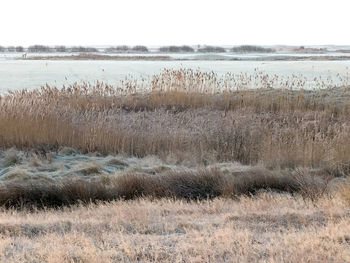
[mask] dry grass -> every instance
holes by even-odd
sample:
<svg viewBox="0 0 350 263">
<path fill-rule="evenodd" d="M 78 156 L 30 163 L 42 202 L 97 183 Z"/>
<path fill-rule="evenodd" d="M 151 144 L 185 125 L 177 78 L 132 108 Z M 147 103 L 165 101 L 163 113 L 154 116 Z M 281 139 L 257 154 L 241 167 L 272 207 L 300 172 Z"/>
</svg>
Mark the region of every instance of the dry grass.
<svg viewBox="0 0 350 263">
<path fill-rule="evenodd" d="M 189 200 L 204 200 L 218 197 L 237 198 L 243 195 L 252 196 L 264 191 L 283 193 L 300 194 L 304 200 L 315 203 L 328 192 L 328 179 L 318 175 L 316 181 L 313 176 L 306 172 L 302 174 L 298 172 L 272 172 L 262 168 L 252 168 L 245 171 L 224 173 L 218 169 L 174 170 L 153 174 L 139 173 L 125 173 L 107 177 L 100 177 L 90 180 L 84 178 L 85 174 L 80 177 L 73 176 L 61 179 L 41 180 L 35 177 L 25 180 L 20 177 L 15 180 L 6 179 L 0 186 L 0 206 L 8 208 L 56 208 L 78 204 L 85 204 L 123 199 L 127 200 L 141 198 L 149 198 L 153 199 L 168 198 Z"/>
<path fill-rule="evenodd" d="M 0 261 L 5 262 L 181 262 L 349 262 L 350 231 L 349 210 L 338 197 L 318 200 L 317 207 L 309 207 L 301 198 L 288 195 L 262 193 L 254 198 L 244 197 L 237 201 L 229 199 L 217 199 L 199 202 L 187 202 L 164 199 L 155 201 L 140 199 L 136 201 L 118 201 L 106 204 L 90 205 L 86 207 L 80 206 L 62 210 L 28 211 L 5 210 L 0 212 Z"/>
<path fill-rule="evenodd" d="M 331 87 L 332 83 L 317 82 L 319 91 L 294 90 L 305 85 L 303 78 L 294 76 L 286 81 L 257 72 L 252 76 L 230 74 L 221 79 L 214 74 L 187 70 L 165 71 L 150 81 L 127 80 L 114 88 L 104 83 L 75 85 L 61 89 L 47 86 L 33 91 L 22 91 L 6 94 L 0 100 L 0 147 L 4 149 L 15 147 L 24 151 L 8 150 L 0 153 L 0 206 L 0 262 L 264 262 L 349 262 L 350 258 L 349 186 L 339 187 L 350 171 L 350 94 L 349 83 L 345 81 L 339 87 Z M 258 167 L 241 166 L 237 169 L 232 169 L 234 161 Z M 96 156 L 87 158 L 81 152 Z M 101 153 L 113 155 L 99 157 Z"/>
<path fill-rule="evenodd" d="M 281 79 L 276 76 L 269 76 L 257 71 L 253 76 L 228 74 L 220 79 L 216 74 L 189 70 L 166 71 L 148 81 L 127 80 L 114 87 L 103 83 L 75 85 L 61 89 L 47 86 L 33 91 L 21 91 L 9 93 L 1 98 L 0 109 L 0 146 L 6 148 L 15 146 L 20 149 L 35 149 L 44 156 L 47 151 L 57 150 L 62 146 L 70 146 L 83 152 L 120 153 L 136 156 L 156 155 L 164 159 L 171 155 L 181 161 L 188 159 L 197 163 L 207 164 L 219 161 L 238 161 L 245 164 L 256 164 L 260 162 L 271 168 L 292 168 L 301 166 L 319 168 L 328 167 L 332 172 L 341 175 L 347 174 L 350 169 L 350 118 L 350 91 L 348 87 L 331 87 L 332 83 L 318 80 L 317 84 L 320 89 L 315 91 L 295 90 L 306 85 L 303 77 L 293 76 L 287 79 Z M 247 89 L 252 86 L 259 88 L 253 90 Z M 344 85 L 349 81 L 343 78 Z"/>
<path fill-rule="evenodd" d="M 350 184 L 349 179 L 344 185 L 342 185 L 341 189 L 340 187 L 340 192 L 342 197 L 349 206 L 350 204 Z"/>
</svg>

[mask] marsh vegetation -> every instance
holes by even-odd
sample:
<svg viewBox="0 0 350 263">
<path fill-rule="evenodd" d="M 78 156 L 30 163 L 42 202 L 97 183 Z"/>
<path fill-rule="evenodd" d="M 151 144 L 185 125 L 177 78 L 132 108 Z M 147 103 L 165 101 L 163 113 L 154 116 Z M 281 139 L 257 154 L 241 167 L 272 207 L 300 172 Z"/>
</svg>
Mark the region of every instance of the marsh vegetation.
<svg viewBox="0 0 350 263">
<path fill-rule="evenodd" d="M 304 90 L 305 80 L 301 75 L 282 78 L 256 71 L 251 75 L 244 74 L 219 76 L 213 72 L 185 69 L 165 70 L 149 79 L 128 78 L 113 86 L 103 82 L 74 84 L 60 88 L 47 85 L 38 89 L 13 91 L 2 96 L 0 102 L 0 204 L 1 260 L 23 262 L 28 261 L 59 262 L 73 260 L 77 262 L 152 261 L 172 262 L 176 261 L 207 262 L 258 261 L 267 262 L 284 260 L 288 262 L 347 261 L 349 241 L 348 235 L 350 152 L 350 86 L 347 77 L 336 83 L 315 80 L 318 90 Z"/>
</svg>

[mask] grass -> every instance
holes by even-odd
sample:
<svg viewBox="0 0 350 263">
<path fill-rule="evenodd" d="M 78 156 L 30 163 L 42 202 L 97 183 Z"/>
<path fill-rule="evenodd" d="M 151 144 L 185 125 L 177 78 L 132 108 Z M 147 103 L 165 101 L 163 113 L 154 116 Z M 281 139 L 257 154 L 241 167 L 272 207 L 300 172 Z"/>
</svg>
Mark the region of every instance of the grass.
<svg viewBox="0 0 350 263">
<path fill-rule="evenodd" d="M 349 206 L 350 204 L 350 184 L 348 180 L 340 189 L 340 192 L 342 197 Z"/>
<path fill-rule="evenodd" d="M 0 231 L 1 235 L 0 250 L 0 261 L 5 262 L 157 262 L 320 262 L 349 262 L 349 209 L 338 196 L 332 199 L 324 198 L 318 201 L 316 206 L 308 206 L 301 198 L 278 194 L 262 193 L 253 198 L 243 196 L 240 200 L 222 199 L 207 200 L 200 202 L 187 202 L 166 199 L 158 200 L 139 199 L 132 201 L 118 201 L 85 206 L 78 206 L 57 210 L 28 211 L 4 210 L 0 211 Z"/>
<path fill-rule="evenodd" d="M 344 262 L 350 261 L 349 246 L 349 186 L 347 177 L 350 171 L 350 92 L 348 79 L 344 77 L 339 85 L 319 79 L 315 80 L 318 90 L 305 90 L 306 82 L 301 75 L 283 79 L 256 71 L 252 76 L 228 74 L 222 78 L 213 73 L 181 69 L 166 70 L 148 80 L 127 79 L 113 87 L 104 83 L 72 85 L 61 89 L 47 86 L 32 91 L 22 90 L 3 95 L 0 100 L 0 261 L 7 262 L 253 262 Z"/>
<path fill-rule="evenodd" d="M 20 157 L 18 155 L 17 151 L 13 149 L 10 149 L 8 152 L 7 150 L 3 158 L 3 163 L 2 165 L 6 167 L 15 165 L 19 163 L 20 163 Z"/>
<path fill-rule="evenodd" d="M 315 203 L 328 191 L 326 178 L 319 176 L 315 182 L 312 176 L 306 173 L 302 175 L 295 172 L 273 172 L 260 168 L 253 169 L 243 172 L 224 173 L 218 169 L 201 169 L 193 170 L 173 170 L 162 172 L 156 174 L 134 173 L 117 174 L 108 178 L 101 177 L 96 180 L 85 180 L 84 176 L 50 180 L 39 180 L 35 177 L 27 180 L 10 180 L 3 182 L 0 188 L 0 207 L 21 209 L 26 208 L 56 208 L 81 204 L 95 203 L 101 201 L 126 200 L 141 198 L 158 199 L 166 198 L 170 199 L 197 200 L 202 200 L 220 197 L 237 198 L 241 196 L 252 196 L 264 191 L 295 194 L 301 194 L 305 201 L 309 201 Z"/>
<path fill-rule="evenodd" d="M 350 166 L 349 135 L 350 91 L 345 81 L 343 86 L 334 87 L 333 83 L 316 82 L 320 89 L 311 91 L 297 88 L 306 84 L 301 77 L 294 77 L 284 81 L 275 76 L 270 76 L 257 72 L 254 76 L 230 75 L 220 78 L 215 74 L 189 70 L 167 70 L 147 81 L 127 80 L 114 87 L 104 83 L 75 85 L 59 89 L 48 86 L 32 91 L 17 91 L 2 96 L 0 107 L 0 147 L 7 148 L 14 146 L 19 149 L 36 149 L 43 154 L 47 151 L 54 151 L 63 146 L 71 147 L 85 153 L 97 151 L 104 154 L 113 153 L 142 157 L 152 154 L 164 159 L 172 155 L 180 161 L 187 159 L 194 162 L 203 164 L 214 163 L 218 161 L 236 161 L 246 164 L 254 165 L 260 163 L 269 168 L 294 168 L 298 167 L 327 168 L 334 173 L 341 175 L 347 174 Z M 251 84 L 260 88 L 252 90 L 248 89 Z M 279 85 L 280 89 L 272 89 Z"/>
</svg>

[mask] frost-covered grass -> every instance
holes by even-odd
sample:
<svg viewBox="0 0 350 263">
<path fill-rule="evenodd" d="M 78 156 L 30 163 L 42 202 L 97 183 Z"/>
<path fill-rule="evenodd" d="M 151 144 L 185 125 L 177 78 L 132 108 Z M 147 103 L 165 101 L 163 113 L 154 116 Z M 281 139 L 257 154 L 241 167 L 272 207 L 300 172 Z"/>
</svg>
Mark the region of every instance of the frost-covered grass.
<svg viewBox="0 0 350 263">
<path fill-rule="evenodd" d="M 300 168 L 293 170 L 285 170 L 271 171 L 260 166 L 245 166 L 238 163 L 227 162 L 202 165 L 187 162 L 179 163 L 175 159 L 161 160 L 154 156 L 142 158 L 120 156 L 98 156 L 94 154 L 86 155 L 80 154 L 68 148 L 63 148 L 57 153 L 47 153 L 45 157 L 38 155 L 34 152 L 21 152 L 11 149 L 1 154 L 6 157 L 9 153 L 16 157 L 17 163 L 9 165 L 5 158 L 0 167 L 0 205 L 9 208 L 16 208 L 20 209 L 33 207 L 42 208 L 69 206 L 79 203 L 87 204 L 91 202 L 134 199 L 141 198 L 170 198 L 190 200 L 200 200 L 219 197 L 234 198 L 244 195 L 255 195 L 261 191 L 267 191 L 296 194 L 303 197 L 306 202 L 314 203 L 320 198 L 327 195 L 345 180 L 334 177 L 327 169 Z M 72 153 L 69 155 L 62 155 L 62 153 Z"/>
<path fill-rule="evenodd" d="M 252 76 L 238 75 L 228 75 L 224 78 L 220 78 L 215 74 L 189 70 L 166 70 L 148 82 L 124 81 L 121 86 L 113 87 L 105 83 L 74 85 L 60 89 L 48 86 L 31 91 L 20 91 L 7 94 L 1 98 L 0 109 L 0 146 L 4 148 L 33 149 L 43 155 L 51 151 L 56 151 L 65 146 L 74 148 L 83 153 L 98 152 L 104 154 L 119 154 L 140 157 L 153 155 L 163 160 L 173 158 L 180 162 L 186 161 L 205 165 L 217 162 L 236 161 L 244 164 L 253 165 L 260 163 L 269 168 L 293 168 L 297 167 L 328 168 L 330 172 L 342 175 L 348 173 L 350 165 L 349 145 L 350 141 L 350 91 L 348 86 L 335 86 L 319 83 L 319 89 L 312 91 L 298 89 L 305 84 L 302 78 L 295 77 L 284 82 L 276 77 L 258 73 Z M 246 88 L 256 83 L 261 88 L 252 90 Z"/>
<path fill-rule="evenodd" d="M 4 95 L 0 101 L 0 234 L 0 262 L 267 262 L 350 262 L 349 245 L 349 225 L 350 119 L 350 90 L 348 85 L 333 87 L 320 82 L 318 91 L 303 91 L 304 80 L 296 77 L 287 81 L 261 74 L 238 77 L 231 75 L 219 79 L 216 74 L 187 70 L 166 70 L 148 82 L 125 81 L 122 86 L 114 87 L 103 83 L 74 85 L 60 89 L 48 86 L 29 92 L 25 90 Z M 255 83 L 261 87 L 253 90 L 247 88 Z"/>
<path fill-rule="evenodd" d="M 198 202 L 188 202 L 165 199 L 159 200 L 140 199 L 133 201 L 118 201 L 110 203 L 66 208 L 62 210 L 24 211 L 4 210 L 0 212 L 0 261 L 6 262 L 215 262 L 346 262 L 350 260 L 349 248 L 350 232 L 349 207 L 338 197 L 320 199 L 315 207 L 307 204 L 300 198 L 285 194 L 261 193 L 254 197 L 242 197 L 238 200 L 226 199 L 217 199 Z"/>
</svg>

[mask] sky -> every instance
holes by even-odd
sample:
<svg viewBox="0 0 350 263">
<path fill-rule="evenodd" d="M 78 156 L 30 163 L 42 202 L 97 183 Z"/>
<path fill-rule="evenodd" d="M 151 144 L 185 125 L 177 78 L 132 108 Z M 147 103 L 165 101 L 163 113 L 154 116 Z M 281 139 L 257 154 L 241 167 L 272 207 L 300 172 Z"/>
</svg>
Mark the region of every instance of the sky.
<svg viewBox="0 0 350 263">
<path fill-rule="evenodd" d="M 271 45 L 281 44 L 290 45 L 324 45 L 329 44 L 350 45 L 349 21 L 350 0 L 217 0 L 213 1 L 197 0 L 93 0 L 0 0 L 0 45 L 21 45 L 26 46 L 35 44 L 58 45 L 178 45 L 184 44 L 195 45 L 201 44 L 216 45 L 233 45 L 248 44 Z"/>
</svg>

